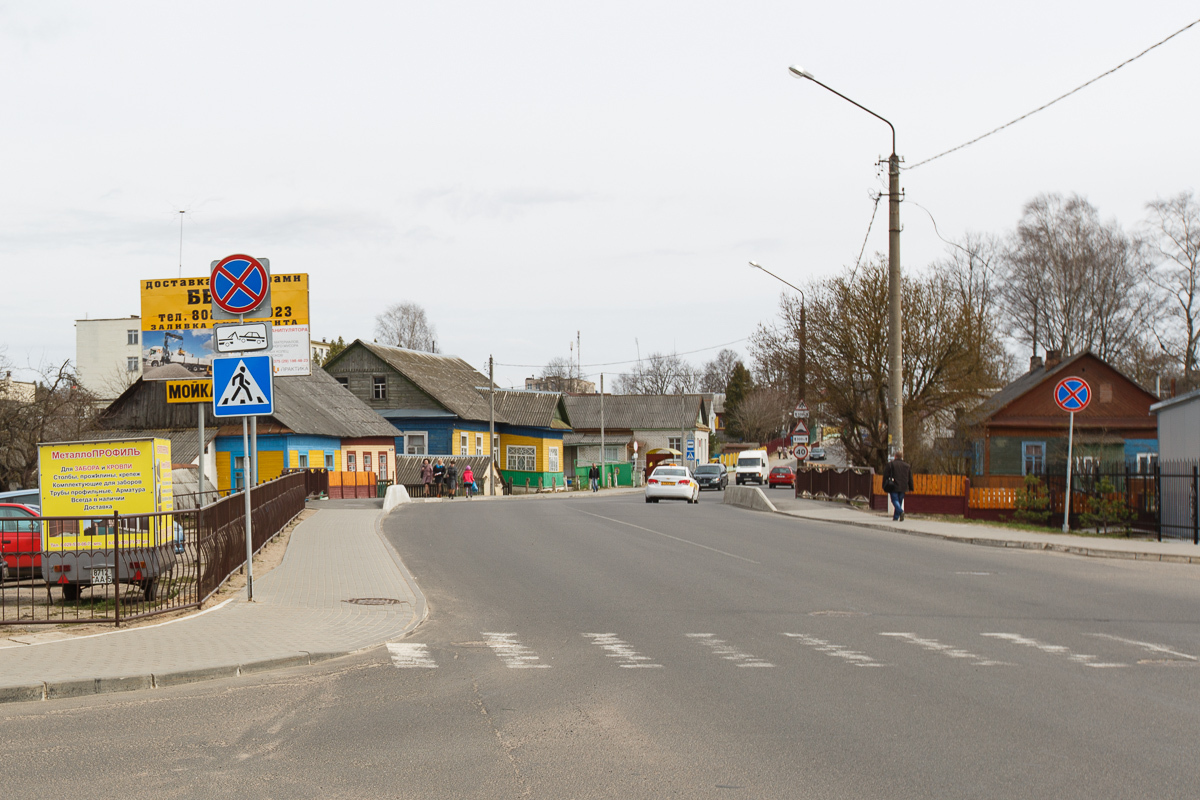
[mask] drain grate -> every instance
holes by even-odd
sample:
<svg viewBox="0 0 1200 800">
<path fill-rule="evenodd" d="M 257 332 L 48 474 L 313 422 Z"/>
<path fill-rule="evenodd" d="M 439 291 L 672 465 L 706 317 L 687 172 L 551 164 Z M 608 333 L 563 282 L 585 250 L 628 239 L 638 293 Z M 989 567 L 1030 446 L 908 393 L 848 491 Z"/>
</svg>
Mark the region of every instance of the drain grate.
<svg viewBox="0 0 1200 800">
<path fill-rule="evenodd" d="M 401 600 L 393 598 L 354 598 L 348 600 L 342 601 L 347 603 L 366 606 L 377 606 L 396 605 L 402 603 Z"/>
</svg>

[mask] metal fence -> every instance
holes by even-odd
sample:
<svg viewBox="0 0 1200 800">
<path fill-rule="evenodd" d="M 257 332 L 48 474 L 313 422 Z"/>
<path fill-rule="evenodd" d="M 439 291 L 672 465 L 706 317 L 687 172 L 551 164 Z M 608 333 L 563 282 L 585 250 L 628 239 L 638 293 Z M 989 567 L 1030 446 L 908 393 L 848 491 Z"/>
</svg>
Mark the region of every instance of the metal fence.
<svg viewBox="0 0 1200 800">
<path fill-rule="evenodd" d="M 1158 535 L 1160 540 L 1164 537 L 1176 539 L 1191 539 L 1194 544 L 1200 544 L 1200 469 L 1200 462 L 1176 462 L 1158 462 L 1153 469 L 1157 491 L 1155 497 L 1158 513 Z"/>
<path fill-rule="evenodd" d="M 795 481 L 795 496 L 819 499 L 843 499 L 850 501 L 869 502 L 872 495 L 873 470 L 869 468 L 806 467 L 797 471 Z"/>
<path fill-rule="evenodd" d="M 198 606 L 214 594 L 225 581 L 245 564 L 244 497 L 237 493 L 204 506 L 167 513 L 101 517 L 47 517 L 28 519 L 0 518 L 8 576 L 0 584 L 0 626 L 78 623 L 110 623 L 119 626 L 122 622 Z M 303 510 L 306 494 L 304 474 L 281 477 L 252 489 L 253 548 L 255 553 Z"/>
</svg>

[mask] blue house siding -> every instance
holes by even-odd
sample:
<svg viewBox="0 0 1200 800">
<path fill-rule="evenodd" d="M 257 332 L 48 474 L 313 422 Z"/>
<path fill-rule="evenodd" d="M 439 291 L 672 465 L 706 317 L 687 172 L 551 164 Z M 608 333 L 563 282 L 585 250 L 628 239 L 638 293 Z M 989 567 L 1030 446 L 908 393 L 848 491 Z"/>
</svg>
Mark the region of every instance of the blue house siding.
<svg viewBox="0 0 1200 800">
<path fill-rule="evenodd" d="M 1147 453 L 1158 454 L 1158 439 L 1141 439 L 1139 440 L 1127 439 L 1124 444 L 1124 457 L 1127 462 L 1131 462 L 1136 461 L 1138 455 Z"/>
</svg>

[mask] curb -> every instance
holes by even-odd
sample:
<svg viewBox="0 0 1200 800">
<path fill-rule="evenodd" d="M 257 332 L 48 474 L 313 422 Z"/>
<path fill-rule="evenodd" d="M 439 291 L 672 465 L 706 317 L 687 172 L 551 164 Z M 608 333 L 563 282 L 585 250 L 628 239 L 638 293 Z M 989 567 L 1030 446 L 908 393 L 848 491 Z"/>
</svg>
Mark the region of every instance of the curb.
<svg viewBox="0 0 1200 800">
<path fill-rule="evenodd" d="M 46 682 L 0 687 L 0 704 L 54 700 L 111 693 L 164 688 L 226 678 L 233 678 L 297 667 L 309 666 L 375 649 L 390 641 L 407 637 L 428 617 L 428 606 L 425 598 L 395 549 L 383 534 L 381 524 L 386 514 L 382 512 L 375 518 L 374 527 L 389 552 L 414 598 L 414 611 L 411 619 L 397 637 L 353 650 L 321 652 L 300 651 L 295 654 L 236 664 L 139 675 Z"/>
</svg>

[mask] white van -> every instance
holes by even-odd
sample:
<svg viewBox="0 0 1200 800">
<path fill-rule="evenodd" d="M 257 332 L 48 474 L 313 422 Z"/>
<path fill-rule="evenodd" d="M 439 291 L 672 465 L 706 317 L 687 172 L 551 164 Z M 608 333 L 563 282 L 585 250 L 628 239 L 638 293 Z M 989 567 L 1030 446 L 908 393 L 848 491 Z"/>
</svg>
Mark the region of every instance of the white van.
<svg viewBox="0 0 1200 800">
<path fill-rule="evenodd" d="M 769 471 L 769 458 L 766 450 L 759 449 L 743 451 L 738 457 L 736 468 L 735 482 L 740 485 L 752 481 L 761 485 L 767 483 Z"/>
</svg>

